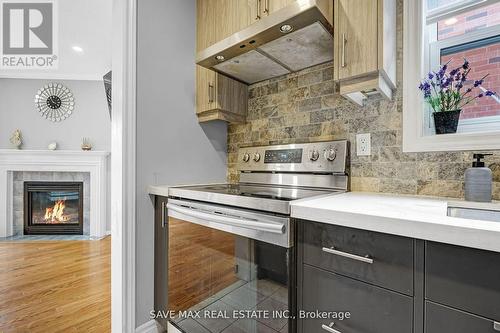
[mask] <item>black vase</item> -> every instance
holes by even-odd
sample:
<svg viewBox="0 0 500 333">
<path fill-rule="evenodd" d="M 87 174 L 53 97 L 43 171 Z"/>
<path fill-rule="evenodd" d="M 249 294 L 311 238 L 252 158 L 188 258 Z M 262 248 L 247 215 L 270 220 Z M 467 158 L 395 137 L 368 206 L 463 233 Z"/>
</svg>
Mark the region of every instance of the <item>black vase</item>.
<svg viewBox="0 0 500 333">
<path fill-rule="evenodd" d="M 436 134 L 447 134 L 456 133 L 457 131 L 461 110 L 453 110 L 455 111 L 450 111 L 434 112 L 433 114 Z"/>
</svg>

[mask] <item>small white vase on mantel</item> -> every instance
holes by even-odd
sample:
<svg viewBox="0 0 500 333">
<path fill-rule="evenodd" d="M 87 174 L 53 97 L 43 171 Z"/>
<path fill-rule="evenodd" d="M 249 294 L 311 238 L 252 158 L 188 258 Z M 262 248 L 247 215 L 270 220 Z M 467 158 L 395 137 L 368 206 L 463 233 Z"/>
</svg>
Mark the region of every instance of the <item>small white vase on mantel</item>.
<svg viewBox="0 0 500 333">
<path fill-rule="evenodd" d="M 16 129 L 13 133 L 10 139 L 11 144 L 12 144 L 15 149 L 21 149 L 22 144 L 23 144 L 21 131 L 18 129 Z"/>
</svg>

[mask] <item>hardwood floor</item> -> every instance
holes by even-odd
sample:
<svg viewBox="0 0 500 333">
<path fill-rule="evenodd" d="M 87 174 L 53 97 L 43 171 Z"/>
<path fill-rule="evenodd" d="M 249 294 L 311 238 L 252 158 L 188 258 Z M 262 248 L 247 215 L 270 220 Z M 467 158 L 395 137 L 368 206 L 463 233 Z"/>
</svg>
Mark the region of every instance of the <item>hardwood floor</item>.
<svg viewBox="0 0 500 333">
<path fill-rule="evenodd" d="M 101 333 L 110 332 L 111 309 L 110 300 L 110 257 L 111 239 L 109 237 L 98 241 L 56 241 L 0 242 L 0 333 L 15 332 L 45 333 L 60 332 L 96 332 Z"/>
</svg>

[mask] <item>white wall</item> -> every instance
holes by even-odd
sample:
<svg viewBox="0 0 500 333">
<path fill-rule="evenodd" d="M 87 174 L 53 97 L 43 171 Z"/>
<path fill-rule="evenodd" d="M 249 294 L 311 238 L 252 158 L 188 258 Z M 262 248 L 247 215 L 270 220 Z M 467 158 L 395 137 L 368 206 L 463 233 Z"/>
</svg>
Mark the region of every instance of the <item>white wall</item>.
<svg viewBox="0 0 500 333">
<path fill-rule="evenodd" d="M 41 87 L 53 81 L 21 79 L 0 79 L 0 148 L 11 148 L 9 139 L 14 129 L 20 129 L 23 135 L 23 149 L 46 149 L 50 142 L 57 141 L 59 149 L 70 150 L 79 150 L 83 137 L 88 137 L 94 146 L 94 150 L 110 150 L 110 118 L 102 81 L 56 81 L 66 86 L 73 92 L 75 100 L 75 111 L 70 117 L 60 123 L 54 123 L 40 116 L 34 104 L 34 96 Z"/>
<path fill-rule="evenodd" d="M 138 1 L 137 92 L 137 180 L 136 271 L 136 327 L 149 320 L 149 311 L 153 309 L 153 283 L 154 279 L 153 254 L 153 204 L 146 191 L 148 184 L 175 184 L 224 181 L 226 173 L 226 125 L 222 123 L 213 123 L 202 126 L 198 124 L 195 114 L 195 39 L 196 17 L 195 0 L 175 1 L 152 0 Z"/>
</svg>

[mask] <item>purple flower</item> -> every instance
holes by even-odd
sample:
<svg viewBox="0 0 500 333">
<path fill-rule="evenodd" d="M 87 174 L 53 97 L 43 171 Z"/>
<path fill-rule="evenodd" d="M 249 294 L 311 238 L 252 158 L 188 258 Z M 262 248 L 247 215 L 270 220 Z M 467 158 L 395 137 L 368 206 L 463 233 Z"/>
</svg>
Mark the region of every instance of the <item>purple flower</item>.
<svg viewBox="0 0 500 333">
<path fill-rule="evenodd" d="M 496 95 L 496 93 L 492 91 L 488 90 L 485 92 L 486 97 L 487 96 L 491 96 Z"/>
<path fill-rule="evenodd" d="M 443 80 L 442 86 L 443 88 L 447 88 L 450 84 L 452 81 L 452 79 L 451 78 L 447 78 Z"/>
<path fill-rule="evenodd" d="M 462 66 L 463 69 L 466 70 L 469 68 L 469 62 L 468 60 L 464 58 L 464 62 Z"/>
<path fill-rule="evenodd" d="M 477 94 L 479 95 L 476 97 L 481 98 L 484 96 L 483 93 L 479 93 L 481 94 Z"/>
<path fill-rule="evenodd" d="M 482 79 L 480 80 L 478 80 L 474 81 L 474 87 L 478 87 L 478 86 L 482 85 L 482 84 L 484 80 Z"/>
<path fill-rule="evenodd" d="M 450 71 L 450 76 L 452 76 L 452 77 L 456 75 L 459 71 L 459 68 L 455 68 L 457 69 L 452 69 L 454 70 Z"/>
<path fill-rule="evenodd" d="M 418 88 L 424 93 L 424 97 L 426 98 L 431 96 L 431 85 L 426 81 L 420 83 Z"/>
<path fill-rule="evenodd" d="M 429 72 L 428 75 L 429 80 L 432 80 L 434 78 L 434 74 L 431 72 Z"/>
</svg>

